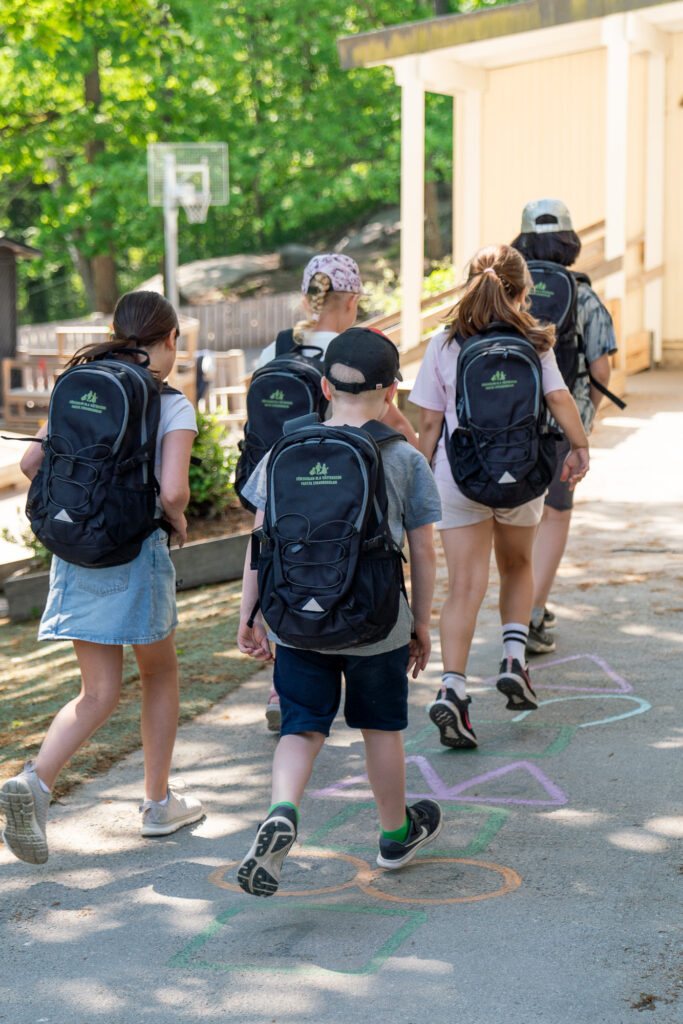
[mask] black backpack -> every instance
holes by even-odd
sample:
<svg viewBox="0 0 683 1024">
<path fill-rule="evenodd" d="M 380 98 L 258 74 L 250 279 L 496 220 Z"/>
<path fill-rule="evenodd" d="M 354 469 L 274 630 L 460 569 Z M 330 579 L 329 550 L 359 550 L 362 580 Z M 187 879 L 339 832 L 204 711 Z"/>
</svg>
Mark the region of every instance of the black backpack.
<svg viewBox="0 0 683 1024">
<path fill-rule="evenodd" d="M 137 556 L 145 539 L 162 524 L 156 513 L 156 499 L 160 489 L 154 475 L 155 446 L 160 414 L 160 384 L 143 365 L 108 354 L 104 357 L 68 369 L 57 378 L 50 400 L 47 435 L 42 442 L 44 457 L 28 492 L 26 513 L 34 534 L 46 548 L 67 562 L 90 568 L 114 566 L 130 562 Z M 164 391 L 175 391 L 165 384 Z"/>
<path fill-rule="evenodd" d="M 267 498 L 263 525 L 253 533 L 252 567 L 258 570 L 258 602 L 249 624 L 260 605 L 265 621 L 283 643 L 302 649 L 332 650 L 384 640 L 396 623 L 401 593 L 404 589 L 401 551 L 391 535 L 387 521 L 387 495 L 380 447 L 403 436 L 378 422 L 370 421 L 361 428 L 324 426 L 308 418 L 290 423 L 270 454 L 267 472 Z"/>
<path fill-rule="evenodd" d="M 543 396 L 541 363 L 533 343 L 505 324 L 493 323 L 481 334 L 457 341 L 460 347 L 456 376 L 456 407 L 458 426 L 450 437 L 444 423 L 446 449 L 453 476 L 460 490 L 472 500 L 493 508 L 514 508 L 543 494 L 552 478 L 556 462 L 556 434 L 547 427 L 546 403 Z"/>
<path fill-rule="evenodd" d="M 591 375 L 585 359 L 583 337 L 578 327 L 578 293 L 577 286 L 580 282 L 591 286 L 591 279 L 584 273 L 570 271 L 562 265 L 550 261 L 528 260 L 527 264 L 534 284 L 530 294 L 530 314 L 540 321 L 554 323 L 556 327 L 556 344 L 554 350 L 559 369 L 568 388 L 572 392 L 578 378 L 587 376 L 591 384 L 622 410 L 627 405 L 600 383 Z"/>
<path fill-rule="evenodd" d="M 323 375 L 322 350 L 316 346 L 296 345 L 292 329 L 279 332 L 276 340 L 275 357 L 265 365 L 254 372 L 246 397 L 247 418 L 244 430 L 244 438 L 239 442 L 240 456 L 236 465 L 234 488 L 243 506 L 254 513 L 254 506 L 242 497 L 241 491 L 261 459 L 282 435 L 284 424 L 289 420 L 313 413 L 321 420 L 328 403 L 322 395 L 321 380 Z"/>
</svg>

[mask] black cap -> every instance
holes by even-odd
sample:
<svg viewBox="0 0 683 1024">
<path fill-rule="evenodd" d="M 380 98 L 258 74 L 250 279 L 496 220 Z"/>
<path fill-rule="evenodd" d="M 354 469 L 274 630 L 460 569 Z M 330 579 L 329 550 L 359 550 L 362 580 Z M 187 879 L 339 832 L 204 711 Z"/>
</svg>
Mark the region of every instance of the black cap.
<svg viewBox="0 0 683 1024">
<path fill-rule="evenodd" d="M 324 360 L 324 373 L 329 382 L 338 390 L 354 393 L 375 390 L 388 387 L 396 380 L 402 380 L 399 368 L 400 358 L 398 348 L 382 332 L 369 328 L 353 327 L 338 335 L 327 347 Z M 351 383 L 337 380 L 329 373 L 333 364 L 342 364 L 363 373 L 364 381 Z"/>
</svg>

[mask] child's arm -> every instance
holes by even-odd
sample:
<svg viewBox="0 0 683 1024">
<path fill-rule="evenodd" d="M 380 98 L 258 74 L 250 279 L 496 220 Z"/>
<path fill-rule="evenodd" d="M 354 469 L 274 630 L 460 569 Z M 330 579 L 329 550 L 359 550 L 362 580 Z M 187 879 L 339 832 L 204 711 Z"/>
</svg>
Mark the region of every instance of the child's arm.
<svg viewBox="0 0 683 1024">
<path fill-rule="evenodd" d="M 265 661 L 274 661 L 264 624 L 259 611 L 252 626 L 247 625 L 256 604 L 258 596 L 258 588 L 257 571 L 251 568 L 251 538 L 248 543 L 245 558 L 239 627 L 237 637 L 239 650 L 258 660 Z M 257 510 L 254 521 L 254 529 L 258 528 L 263 522 L 264 514 L 263 510 Z"/>
<path fill-rule="evenodd" d="M 419 449 L 426 459 L 431 464 L 437 445 L 443 429 L 444 413 L 420 407 L 419 418 Z"/>
<path fill-rule="evenodd" d="M 171 526 L 181 548 L 187 539 L 187 524 L 184 512 L 190 498 L 189 475 L 190 456 L 196 433 L 192 430 L 178 429 L 170 431 L 163 436 L 161 452 L 160 490 L 159 497 L 165 518 Z"/>
<path fill-rule="evenodd" d="M 576 405 L 569 391 L 565 390 L 554 390 L 545 394 L 546 403 L 552 415 L 562 429 L 570 443 L 571 449 L 565 461 L 561 477 L 562 482 L 568 480 L 570 490 L 587 474 L 589 463 L 588 440 Z"/>
<path fill-rule="evenodd" d="M 411 605 L 414 619 L 414 636 L 410 644 L 410 657 L 407 669 L 415 679 L 427 665 L 431 649 L 431 642 L 429 629 L 436 570 L 436 557 L 433 541 L 433 524 L 428 524 L 406 532 L 410 554 Z"/>
<path fill-rule="evenodd" d="M 404 414 L 392 403 L 388 409 L 383 419 L 384 423 L 402 434 L 415 449 L 419 448 L 418 437 Z"/>
<path fill-rule="evenodd" d="M 33 480 L 39 469 L 44 455 L 42 445 L 35 442 L 30 442 L 26 451 L 20 462 L 20 470 L 29 480 Z M 47 420 L 40 428 L 35 437 L 42 439 L 46 436 L 48 428 Z"/>
</svg>

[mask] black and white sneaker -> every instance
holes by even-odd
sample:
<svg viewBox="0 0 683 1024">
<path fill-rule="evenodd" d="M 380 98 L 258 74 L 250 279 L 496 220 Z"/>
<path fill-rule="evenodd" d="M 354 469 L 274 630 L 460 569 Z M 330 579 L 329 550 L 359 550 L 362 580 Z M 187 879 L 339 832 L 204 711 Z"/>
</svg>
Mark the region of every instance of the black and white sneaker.
<svg viewBox="0 0 683 1024">
<path fill-rule="evenodd" d="M 421 848 L 433 840 L 441 831 L 443 820 L 441 808 L 435 800 L 425 799 L 407 808 L 407 814 L 410 822 L 408 835 L 402 843 L 380 835 L 378 855 L 376 861 L 378 866 L 388 869 L 401 868 L 413 858 Z"/>
<path fill-rule="evenodd" d="M 550 610 L 546 607 L 544 607 L 543 617 L 542 621 L 542 625 L 544 629 L 552 629 L 556 627 L 557 623 L 557 619 L 555 614 Z"/>
<path fill-rule="evenodd" d="M 460 699 L 452 688 L 440 689 L 435 700 L 429 708 L 429 716 L 439 730 L 441 744 L 449 748 L 470 749 L 477 747 L 477 739 L 469 720 L 468 708 L 471 703 L 471 697 Z"/>
<path fill-rule="evenodd" d="M 278 889 L 283 861 L 295 841 L 297 833 L 296 815 L 292 807 L 279 804 L 258 828 L 254 842 L 239 867 L 237 877 L 240 887 L 246 892 L 256 896 L 267 897 L 273 895 Z"/>
<path fill-rule="evenodd" d="M 556 647 L 555 641 L 553 637 L 544 627 L 543 623 L 536 627 L 530 622 L 526 649 L 527 655 L 532 654 L 540 654 L 549 653 L 555 651 Z"/>
<path fill-rule="evenodd" d="M 538 700 L 531 685 L 527 669 L 521 665 L 519 661 L 510 657 L 504 657 L 501 662 L 496 684 L 497 689 L 508 698 L 507 709 L 516 711 L 533 710 L 538 707 Z"/>
</svg>

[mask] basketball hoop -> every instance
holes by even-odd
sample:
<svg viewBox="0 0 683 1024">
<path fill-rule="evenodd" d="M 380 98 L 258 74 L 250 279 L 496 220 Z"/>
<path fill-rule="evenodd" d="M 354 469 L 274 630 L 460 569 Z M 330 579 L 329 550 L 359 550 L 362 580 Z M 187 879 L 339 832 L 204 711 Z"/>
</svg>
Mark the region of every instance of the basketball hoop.
<svg viewBox="0 0 683 1024">
<path fill-rule="evenodd" d="M 193 194 L 181 198 L 181 202 L 189 223 L 193 224 L 202 223 L 206 221 L 209 206 L 211 205 L 211 194 L 207 192 L 194 192 Z"/>
</svg>

